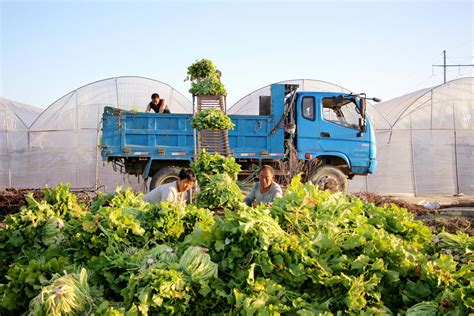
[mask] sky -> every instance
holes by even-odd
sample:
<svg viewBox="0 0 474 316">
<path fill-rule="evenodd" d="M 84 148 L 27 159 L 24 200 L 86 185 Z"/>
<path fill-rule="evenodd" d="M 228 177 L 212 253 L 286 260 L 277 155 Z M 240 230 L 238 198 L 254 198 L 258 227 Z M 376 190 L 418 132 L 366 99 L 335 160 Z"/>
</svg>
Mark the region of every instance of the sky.
<svg viewBox="0 0 474 316">
<path fill-rule="evenodd" d="M 228 92 L 227 104 L 231 105 L 249 93 L 271 83 L 291 79 L 314 79 L 326 81 L 342 86 L 354 92 L 361 92 L 387 100 L 414 91 L 443 83 L 443 69 L 431 65 L 443 63 L 442 51 L 447 50 L 447 64 L 473 64 L 473 5 L 470 1 L 261 1 L 31 1 L 1 1 L 0 62 L 0 96 L 9 99 L 44 108 L 71 91 L 86 84 L 106 78 L 131 75 L 153 78 L 171 85 L 189 98 L 189 82 L 184 82 L 187 67 L 197 59 L 210 58 L 223 73 L 222 80 Z M 447 80 L 473 75 L 473 67 L 459 68 L 448 68 Z"/>
</svg>

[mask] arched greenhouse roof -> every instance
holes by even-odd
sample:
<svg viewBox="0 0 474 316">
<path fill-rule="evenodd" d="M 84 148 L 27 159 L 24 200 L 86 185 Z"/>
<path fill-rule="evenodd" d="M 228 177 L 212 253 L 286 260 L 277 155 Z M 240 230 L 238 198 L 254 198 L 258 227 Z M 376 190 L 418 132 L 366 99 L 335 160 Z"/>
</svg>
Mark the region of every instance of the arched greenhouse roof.
<svg viewBox="0 0 474 316">
<path fill-rule="evenodd" d="M 105 106 L 112 106 L 127 110 L 137 109 L 143 112 L 149 101 L 152 93 L 159 93 L 160 97 L 166 100 L 172 113 L 192 113 L 192 103 L 185 96 L 169 85 L 160 81 L 148 78 L 132 76 L 125 76 L 121 77 L 115 77 L 94 82 L 83 86 L 70 92 L 56 101 L 43 111 L 30 127 L 30 131 L 49 130 L 88 129 L 97 129 Z"/>
<path fill-rule="evenodd" d="M 374 106 L 378 111 L 387 121 L 393 129 L 432 129 L 436 130 L 443 129 L 473 129 L 473 123 L 474 77 L 468 77 L 450 81 L 446 83 L 430 88 L 420 90 L 376 105 Z"/>
<path fill-rule="evenodd" d="M 3 98 L 0 97 L 0 121 L 2 125 L 2 129 L 7 129 L 28 128 L 35 119 L 39 116 L 43 109 L 33 106 L 29 105 L 19 102 Z"/>
</svg>

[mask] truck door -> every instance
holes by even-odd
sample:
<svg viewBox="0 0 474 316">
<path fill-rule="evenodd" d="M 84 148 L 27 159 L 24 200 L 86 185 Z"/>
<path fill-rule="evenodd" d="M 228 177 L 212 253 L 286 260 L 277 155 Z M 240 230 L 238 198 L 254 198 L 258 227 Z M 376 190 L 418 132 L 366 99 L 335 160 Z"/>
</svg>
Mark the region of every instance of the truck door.
<svg viewBox="0 0 474 316">
<path fill-rule="evenodd" d="M 350 160 L 354 173 L 360 173 L 369 164 L 370 142 L 370 133 L 361 133 L 359 123 L 361 115 L 355 99 L 349 96 L 335 95 L 333 96 L 321 96 L 318 105 L 318 121 L 319 129 L 318 133 L 320 146 L 325 151 L 339 152 L 346 155 Z"/>
<path fill-rule="evenodd" d="M 319 137 L 317 112 L 317 96 L 309 93 L 300 93 L 298 96 L 296 110 L 297 120 L 297 145 L 298 151 L 304 155 L 304 153 L 313 153 L 322 151 L 319 141 Z"/>
</svg>

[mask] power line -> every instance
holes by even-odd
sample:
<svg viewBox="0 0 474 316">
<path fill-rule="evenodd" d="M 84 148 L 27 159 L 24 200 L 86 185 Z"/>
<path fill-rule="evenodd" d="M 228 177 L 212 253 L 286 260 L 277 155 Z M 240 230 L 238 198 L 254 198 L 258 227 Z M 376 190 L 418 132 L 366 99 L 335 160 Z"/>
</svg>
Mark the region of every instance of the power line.
<svg viewBox="0 0 474 316">
<path fill-rule="evenodd" d="M 470 59 L 474 58 L 474 56 L 466 56 L 462 57 L 445 57 L 448 59 Z"/>
<path fill-rule="evenodd" d="M 446 83 L 446 78 L 447 68 L 450 67 L 460 67 L 458 68 L 465 67 L 473 67 L 474 65 L 474 64 L 466 64 L 450 65 L 446 64 L 446 50 L 443 50 L 443 61 L 444 59 L 443 65 L 433 65 L 433 67 L 443 67 L 444 69 L 444 83 Z"/>
<path fill-rule="evenodd" d="M 415 82 L 412 79 L 418 75 L 418 70 L 414 70 L 403 78 L 407 82 Z M 409 85 L 412 86 L 417 87 L 422 83 L 435 76 L 436 76 L 433 72 L 432 75 L 425 79 L 423 79 L 423 82 L 415 84 L 415 83 Z M 428 59 L 436 63 L 436 61 L 442 53 L 434 55 Z"/>
</svg>

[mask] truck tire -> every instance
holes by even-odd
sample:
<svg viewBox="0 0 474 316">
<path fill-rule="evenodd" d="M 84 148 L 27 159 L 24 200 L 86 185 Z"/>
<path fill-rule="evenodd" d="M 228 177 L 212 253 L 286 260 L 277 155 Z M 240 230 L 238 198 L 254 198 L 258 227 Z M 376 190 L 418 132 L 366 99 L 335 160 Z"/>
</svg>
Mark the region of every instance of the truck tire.
<svg viewBox="0 0 474 316">
<path fill-rule="evenodd" d="M 163 184 L 179 180 L 178 179 L 179 173 L 181 169 L 181 168 L 173 166 L 169 166 L 158 170 L 153 176 L 150 182 L 149 189 L 151 191 L 155 188 Z"/>
<path fill-rule="evenodd" d="M 340 191 L 346 193 L 348 192 L 348 180 L 346 175 L 339 169 L 333 166 L 324 165 L 317 169 L 315 173 L 309 177 L 309 181 L 316 185 L 320 190 L 324 190 L 328 189 L 332 191 Z"/>
</svg>

